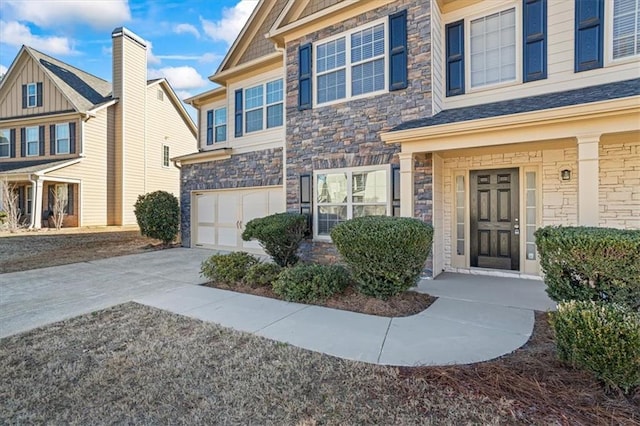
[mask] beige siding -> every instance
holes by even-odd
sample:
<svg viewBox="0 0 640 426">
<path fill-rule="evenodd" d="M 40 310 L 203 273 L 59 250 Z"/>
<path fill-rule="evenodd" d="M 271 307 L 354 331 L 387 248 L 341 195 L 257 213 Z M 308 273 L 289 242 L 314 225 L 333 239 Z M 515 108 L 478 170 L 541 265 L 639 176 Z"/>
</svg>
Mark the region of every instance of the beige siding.
<svg viewBox="0 0 640 426">
<path fill-rule="evenodd" d="M 442 27 L 442 18 L 439 9 L 435 4 L 435 0 L 431 0 L 432 20 L 431 32 L 432 50 L 432 65 L 431 69 L 432 75 L 432 89 L 433 115 L 439 112 L 443 109 L 444 97 L 445 79 L 443 75 L 445 50 L 444 52 L 444 34 L 440 29 Z"/>
<path fill-rule="evenodd" d="M 108 225 L 114 225 L 121 223 L 122 201 L 122 155 L 121 144 L 116 144 L 116 107 L 115 105 L 107 109 L 107 133 L 106 137 L 107 147 L 107 207 L 108 211 L 107 222 Z"/>
<path fill-rule="evenodd" d="M 147 177 L 146 193 L 158 190 L 164 190 L 170 192 L 179 197 L 180 183 L 180 172 L 171 161 L 168 168 L 162 165 L 163 156 L 163 145 L 169 146 L 170 158 L 191 153 L 197 150 L 197 142 L 189 127 L 178 111 L 179 106 L 174 104 L 162 85 L 156 84 L 147 88 L 147 113 L 146 117 L 147 123 L 146 163 Z M 159 89 L 163 94 L 163 100 L 158 99 Z"/>
<path fill-rule="evenodd" d="M 640 143 L 636 136 L 627 136 L 627 142 L 607 144 L 601 144 L 599 152 L 599 176 L 600 226 L 630 229 L 640 229 Z"/>
<path fill-rule="evenodd" d="M 80 121 L 77 114 L 64 117 L 58 117 L 54 118 L 44 117 L 37 121 L 14 121 L 10 123 L 0 124 L 0 129 L 15 129 L 16 138 L 15 145 L 16 158 L 3 158 L 2 162 L 45 160 L 62 160 L 74 158 L 78 156 L 80 151 Z M 55 149 L 51 151 L 51 139 L 50 126 L 65 123 L 76 123 L 76 154 L 55 154 Z M 44 155 L 28 156 L 21 156 L 21 129 L 25 129 L 28 127 L 39 127 L 44 125 Z"/>
<path fill-rule="evenodd" d="M 52 82 L 48 78 L 45 73 L 39 65 L 33 58 L 28 55 L 23 55 L 23 58 L 16 64 L 3 88 L 3 95 L 0 101 L 0 119 L 5 119 L 13 117 L 26 116 L 66 111 L 72 111 L 73 107 Z M 43 92 L 42 97 L 43 103 L 42 107 L 22 108 L 22 85 L 30 83 L 37 83 L 39 82 L 43 83 Z"/>
<path fill-rule="evenodd" d="M 518 60 L 517 82 L 495 87 L 470 89 L 468 74 L 466 79 L 467 93 L 463 95 L 445 98 L 444 109 L 449 109 L 498 101 L 586 87 L 609 82 L 626 80 L 640 77 L 640 57 L 614 62 L 609 59 L 610 49 L 607 35 L 612 24 L 611 12 L 607 5 L 605 12 L 605 33 L 604 68 L 576 73 L 574 69 L 574 1 L 562 0 L 548 0 L 548 53 L 548 79 L 522 84 L 522 59 Z M 443 23 L 438 27 L 444 39 L 444 25 L 464 18 L 466 20 L 471 16 L 481 16 L 504 8 L 515 7 L 521 16 L 522 2 L 513 0 L 497 0 L 490 2 L 481 2 L 472 6 L 456 10 L 443 16 Z M 517 34 L 522 34 L 521 18 L 518 18 Z M 466 68 L 470 68 L 469 56 L 467 51 Z M 517 41 L 517 47 L 521 53 L 521 42 Z"/>
<path fill-rule="evenodd" d="M 80 226 L 104 225 L 108 224 L 107 182 L 110 171 L 108 167 L 108 113 L 107 108 L 97 112 L 95 117 L 88 120 L 84 125 L 84 158 L 78 163 L 50 173 L 46 176 L 70 179 L 80 179 L 80 187 L 78 197 L 79 202 Z M 81 131 L 77 133 L 80 137 Z"/>
<path fill-rule="evenodd" d="M 124 41 L 124 36 L 113 40 L 113 49 L 112 53 L 113 59 L 113 88 L 114 98 L 121 100 L 113 106 L 109 108 L 113 117 L 113 122 L 114 148 L 114 163 L 113 167 L 114 173 L 114 198 L 112 206 L 113 211 L 111 219 L 114 225 L 119 225 L 123 223 L 123 180 L 124 148 L 121 142 L 123 137 L 123 106 L 122 102 L 123 80 L 123 61 L 122 57 Z"/>
</svg>

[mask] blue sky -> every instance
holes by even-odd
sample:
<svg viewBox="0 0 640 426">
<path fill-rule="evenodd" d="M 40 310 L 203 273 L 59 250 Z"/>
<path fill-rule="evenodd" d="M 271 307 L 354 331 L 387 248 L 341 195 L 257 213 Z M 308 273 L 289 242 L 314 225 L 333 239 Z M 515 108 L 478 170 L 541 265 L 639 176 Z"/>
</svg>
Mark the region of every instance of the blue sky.
<svg viewBox="0 0 640 426">
<path fill-rule="evenodd" d="M 232 43 L 259 0 L 0 0 L 0 74 L 5 73 L 21 46 L 25 44 L 111 82 L 111 31 L 116 27 L 125 26 L 149 42 L 148 59 L 148 78 L 166 77 L 182 99 L 216 87 L 207 79 L 217 68 Z"/>
</svg>

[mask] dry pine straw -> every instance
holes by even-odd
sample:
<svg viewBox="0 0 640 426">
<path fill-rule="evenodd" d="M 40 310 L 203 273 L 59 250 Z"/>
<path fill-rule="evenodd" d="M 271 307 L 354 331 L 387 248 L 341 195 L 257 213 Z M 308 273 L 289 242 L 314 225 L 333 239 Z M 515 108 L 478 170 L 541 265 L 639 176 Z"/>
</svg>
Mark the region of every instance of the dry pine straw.
<svg viewBox="0 0 640 426">
<path fill-rule="evenodd" d="M 428 308 L 436 299 L 435 297 L 425 294 L 409 291 L 404 292 L 399 295 L 383 300 L 360 294 L 354 288 L 350 286 L 344 292 L 335 295 L 324 301 L 319 301 L 315 304 L 327 307 L 373 315 L 388 317 L 403 317 L 413 315 L 421 312 Z M 232 285 L 213 282 L 207 282 L 205 286 L 240 292 L 245 293 L 282 300 L 282 298 L 273 292 L 272 288 L 268 286 L 258 287 L 254 287 L 243 284 L 236 284 Z"/>
<path fill-rule="evenodd" d="M 538 314 L 533 337 L 525 347 L 497 360 L 466 366 L 403 368 L 385 367 L 338 359 L 133 303 L 129 303 L 0 340 L 0 423 L 145 424 L 468 424 L 605 424 L 640 425 L 640 396 L 627 398 L 615 393 L 608 393 L 588 374 L 566 369 L 555 360 L 546 314 Z"/>
</svg>

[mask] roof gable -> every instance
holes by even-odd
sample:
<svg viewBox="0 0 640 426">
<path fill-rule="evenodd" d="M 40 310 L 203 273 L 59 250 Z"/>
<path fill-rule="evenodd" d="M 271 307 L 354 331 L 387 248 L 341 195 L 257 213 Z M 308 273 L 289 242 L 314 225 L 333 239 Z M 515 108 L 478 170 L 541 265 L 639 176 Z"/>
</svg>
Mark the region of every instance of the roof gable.
<svg viewBox="0 0 640 426">
<path fill-rule="evenodd" d="M 147 89 L 155 85 L 162 87 L 163 91 L 168 97 L 171 102 L 178 113 L 184 121 L 187 126 L 188 126 L 194 137 L 197 137 L 197 128 L 191 117 L 186 110 L 183 104 L 171 86 L 165 78 L 159 78 L 161 79 L 147 80 Z"/>
</svg>

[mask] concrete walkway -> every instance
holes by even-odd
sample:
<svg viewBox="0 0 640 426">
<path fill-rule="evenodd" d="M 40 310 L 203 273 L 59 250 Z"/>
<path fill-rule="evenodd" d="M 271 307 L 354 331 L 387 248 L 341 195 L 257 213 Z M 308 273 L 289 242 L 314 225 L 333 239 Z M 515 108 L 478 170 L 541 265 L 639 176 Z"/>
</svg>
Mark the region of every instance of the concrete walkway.
<svg viewBox="0 0 640 426">
<path fill-rule="evenodd" d="M 391 365 L 437 365 L 478 362 L 491 359 L 510 352 L 525 344 L 532 331 L 534 320 L 533 310 L 549 310 L 555 306 L 544 294 L 544 285 L 538 281 L 453 274 L 444 274 L 435 280 L 421 282 L 418 289 L 439 296 L 438 300 L 423 313 L 403 318 L 386 318 L 288 302 L 197 286 L 203 279 L 198 276 L 200 262 L 212 253 L 206 250 L 186 249 L 174 249 L 44 269 L 0 275 L 0 338 L 53 322 L 132 300 L 150 306 L 288 343 L 304 348 L 352 360 Z"/>
</svg>

